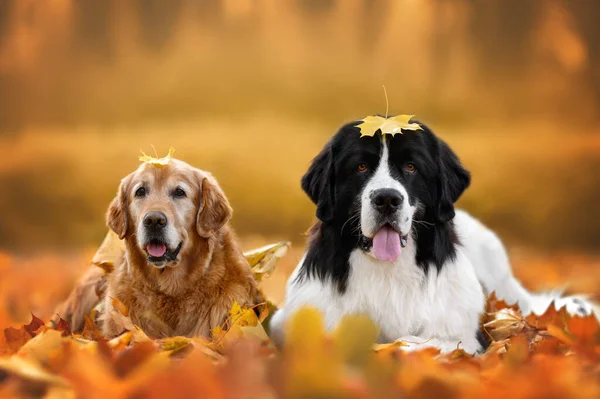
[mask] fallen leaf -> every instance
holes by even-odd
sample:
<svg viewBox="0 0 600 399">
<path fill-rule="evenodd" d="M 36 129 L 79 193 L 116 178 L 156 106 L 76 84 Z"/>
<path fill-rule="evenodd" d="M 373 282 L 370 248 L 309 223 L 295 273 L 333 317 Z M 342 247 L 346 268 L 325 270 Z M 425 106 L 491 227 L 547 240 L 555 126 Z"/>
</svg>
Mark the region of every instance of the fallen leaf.
<svg viewBox="0 0 600 399">
<path fill-rule="evenodd" d="M 71 335 L 71 332 L 70 327 L 68 322 L 63 319 L 59 317 L 59 321 L 58 321 L 56 329 L 61 332 L 63 336 L 67 336 Z"/>
<path fill-rule="evenodd" d="M 111 301 L 113 307 L 122 315 L 126 317 L 129 317 L 129 311 L 127 307 L 117 298 L 113 297 Z"/>
<path fill-rule="evenodd" d="M 42 320 L 37 317 L 32 313 L 31 315 L 32 317 L 32 321 L 28 324 L 23 326 L 24 330 L 26 331 L 33 336 L 37 335 L 36 334 L 36 331 L 41 327 L 45 325 L 45 324 Z"/>
<path fill-rule="evenodd" d="M 97 313 L 96 309 L 93 309 L 90 316 L 84 315 L 85 323 L 84 328 L 81 334 L 82 338 L 90 340 L 94 340 L 96 341 L 103 338 L 103 334 L 96 324 L 95 321 Z"/>
<path fill-rule="evenodd" d="M 260 282 L 263 276 L 269 276 L 273 271 L 277 263 L 288 251 L 291 246 L 291 243 L 287 241 L 283 241 L 278 243 L 272 244 L 250 251 L 244 252 L 244 256 L 249 263 L 254 273 L 256 280 Z"/>
<path fill-rule="evenodd" d="M 118 235 L 112 230 L 109 229 L 103 241 L 91 260 L 91 263 L 103 269 L 108 274 L 114 270 L 114 265 L 120 261 L 124 255 L 125 249 L 124 241 L 119 239 Z"/>
<path fill-rule="evenodd" d="M 30 340 L 21 347 L 15 356 L 37 364 L 42 365 L 47 362 L 51 353 L 62 345 L 63 339 L 61 332 L 49 329 L 42 332 Z"/>
<path fill-rule="evenodd" d="M 526 326 L 526 324 L 520 313 L 510 308 L 503 308 L 503 309 L 495 313 L 493 319 L 483 325 L 484 330 L 496 341 L 500 341 L 520 333 Z"/>
<path fill-rule="evenodd" d="M 12 354 L 16 352 L 28 341 L 32 338 L 32 335 L 23 329 L 25 328 L 18 329 L 11 327 L 7 327 L 4 331 L 5 340 L 8 354 Z"/>
<path fill-rule="evenodd" d="M 235 300 L 229 312 L 229 318 L 223 324 L 212 329 L 211 334 L 214 343 L 213 347 L 217 349 L 223 350 L 238 340 L 245 338 L 251 338 L 258 339 L 268 346 L 272 345 L 266 332 L 264 329 L 253 308 L 249 308 L 241 307 Z"/>
<path fill-rule="evenodd" d="M 397 340 L 391 343 L 381 344 L 376 344 L 372 346 L 373 351 L 379 354 L 386 355 L 391 354 L 396 352 L 403 347 L 409 347 L 409 344 L 402 340 Z"/>
<path fill-rule="evenodd" d="M 421 126 L 417 123 L 410 123 L 411 118 L 415 115 L 399 115 L 387 118 L 379 116 L 368 116 L 361 120 L 361 123 L 357 125 L 361 133 L 361 137 L 368 136 L 374 136 L 377 131 L 381 131 L 381 134 L 389 134 L 393 136 L 398 133 L 402 134 L 402 130 L 410 130 L 414 131 L 419 130 L 423 130 Z"/>
</svg>

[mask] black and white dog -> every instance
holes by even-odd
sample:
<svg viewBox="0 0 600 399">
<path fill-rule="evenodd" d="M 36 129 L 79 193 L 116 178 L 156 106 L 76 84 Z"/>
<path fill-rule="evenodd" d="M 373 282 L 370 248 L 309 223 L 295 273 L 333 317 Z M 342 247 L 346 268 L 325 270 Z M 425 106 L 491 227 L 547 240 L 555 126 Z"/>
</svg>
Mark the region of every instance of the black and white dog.
<svg viewBox="0 0 600 399">
<path fill-rule="evenodd" d="M 282 345 L 284 322 L 301 306 L 314 306 L 323 312 L 327 328 L 332 330 L 344 315 L 358 313 L 368 315 L 379 327 L 381 341 L 405 340 L 412 343 L 413 349 L 423 345 L 439 347 L 442 351 L 450 351 L 459 347 L 470 353 L 480 350 L 482 344 L 478 339 L 480 314 L 484 311 L 485 295 L 492 291 L 509 302 L 518 302 L 524 312 L 542 313 L 554 299 L 574 314 L 589 314 L 592 310 L 588 303 L 578 298 L 561 298 L 556 294 L 534 295 L 525 290 L 513 276 L 504 247 L 496 235 L 466 213 L 454 210 L 454 204 L 469 185 L 471 177 L 450 147 L 421 123 L 422 130 L 390 135 L 361 136 L 356 122 L 343 126 L 314 160 L 302 180 L 302 187 L 317 207 L 318 223 L 313 227 L 307 252 L 288 281 L 285 304 L 274 316 L 271 323 L 272 338 Z"/>
</svg>

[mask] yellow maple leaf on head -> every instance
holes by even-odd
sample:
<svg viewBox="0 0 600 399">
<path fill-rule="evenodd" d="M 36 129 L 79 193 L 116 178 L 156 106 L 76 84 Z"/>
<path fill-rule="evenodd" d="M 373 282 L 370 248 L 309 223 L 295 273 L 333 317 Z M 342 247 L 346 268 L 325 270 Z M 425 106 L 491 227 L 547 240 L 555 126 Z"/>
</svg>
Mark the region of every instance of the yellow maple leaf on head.
<svg viewBox="0 0 600 399">
<path fill-rule="evenodd" d="M 170 161 L 173 157 L 175 150 L 173 147 L 170 147 L 168 154 L 164 157 L 160 158 L 154 157 L 152 157 L 146 154 L 142 151 L 142 156 L 139 157 L 139 161 L 160 167 L 168 165 Z"/>
<path fill-rule="evenodd" d="M 377 131 L 380 130 L 382 134 L 389 134 L 393 136 L 398 133 L 402 134 L 402 130 L 423 130 L 419 124 L 409 122 L 415 115 L 398 115 L 393 117 L 368 116 L 361 120 L 361 123 L 357 125 L 361 133 L 361 137 L 368 136 L 374 136 Z"/>
</svg>

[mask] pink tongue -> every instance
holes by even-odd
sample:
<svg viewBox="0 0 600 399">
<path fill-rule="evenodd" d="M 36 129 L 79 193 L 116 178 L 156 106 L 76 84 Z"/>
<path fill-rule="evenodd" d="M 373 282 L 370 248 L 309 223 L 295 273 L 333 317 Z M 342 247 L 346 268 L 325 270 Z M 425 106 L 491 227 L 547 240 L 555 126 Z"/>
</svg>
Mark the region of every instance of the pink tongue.
<svg viewBox="0 0 600 399">
<path fill-rule="evenodd" d="M 377 232 L 373 238 L 373 251 L 376 258 L 385 261 L 394 262 L 399 256 L 401 251 L 400 234 L 387 226 L 384 226 Z"/>
<path fill-rule="evenodd" d="M 163 244 L 148 244 L 147 249 L 148 253 L 152 256 L 155 257 L 162 257 L 166 252 L 166 246 Z"/>
</svg>

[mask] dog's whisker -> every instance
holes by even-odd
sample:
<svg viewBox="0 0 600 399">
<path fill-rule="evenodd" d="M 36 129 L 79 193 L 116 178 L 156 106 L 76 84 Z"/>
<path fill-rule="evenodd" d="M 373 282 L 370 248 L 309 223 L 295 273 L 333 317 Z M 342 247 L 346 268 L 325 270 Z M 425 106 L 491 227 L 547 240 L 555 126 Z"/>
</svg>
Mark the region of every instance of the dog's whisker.
<svg viewBox="0 0 600 399">
<path fill-rule="evenodd" d="M 343 234 L 343 231 L 346 225 L 347 224 L 354 219 L 357 219 L 361 215 L 357 213 L 350 216 L 342 226 L 341 231 L 340 229 L 340 234 Z"/>
</svg>

